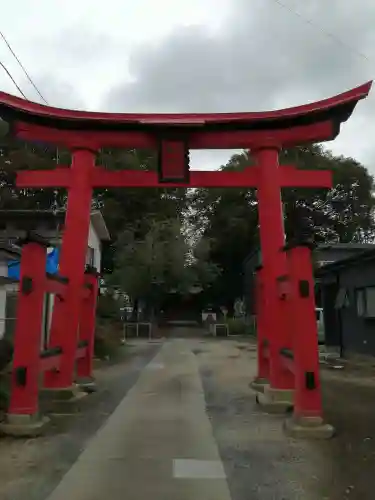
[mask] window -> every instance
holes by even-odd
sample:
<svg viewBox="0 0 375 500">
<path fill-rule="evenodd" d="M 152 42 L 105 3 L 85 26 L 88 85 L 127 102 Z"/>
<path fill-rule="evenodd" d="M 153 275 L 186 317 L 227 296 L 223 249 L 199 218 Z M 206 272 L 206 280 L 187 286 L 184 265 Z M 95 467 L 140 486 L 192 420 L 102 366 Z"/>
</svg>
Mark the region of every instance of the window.
<svg viewBox="0 0 375 500">
<path fill-rule="evenodd" d="M 370 286 L 372 287 L 368 287 L 356 290 L 356 299 L 357 313 L 359 317 L 370 318 L 375 318 L 375 286 Z"/>
</svg>

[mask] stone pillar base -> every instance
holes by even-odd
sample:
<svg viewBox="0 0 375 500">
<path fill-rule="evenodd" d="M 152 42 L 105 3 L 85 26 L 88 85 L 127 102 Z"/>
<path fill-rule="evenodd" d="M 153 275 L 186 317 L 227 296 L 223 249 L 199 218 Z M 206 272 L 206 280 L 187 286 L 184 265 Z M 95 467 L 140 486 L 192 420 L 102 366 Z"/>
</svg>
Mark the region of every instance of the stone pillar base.
<svg viewBox="0 0 375 500">
<path fill-rule="evenodd" d="M 85 392 L 90 394 L 97 391 L 97 385 L 94 378 L 90 377 L 85 377 L 87 378 L 78 378 L 76 382 L 80 389 Z"/>
<path fill-rule="evenodd" d="M 333 437 L 335 433 L 334 427 L 329 424 L 325 423 L 321 417 L 293 417 L 286 420 L 284 426 L 285 433 L 292 438 L 321 439 L 329 439 Z"/>
<path fill-rule="evenodd" d="M 57 414 L 72 414 L 80 411 L 82 399 L 89 393 L 82 391 L 78 385 L 74 385 L 66 388 L 44 388 L 40 390 L 40 397 L 41 405 L 45 411 Z"/>
<path fill-rule="evenodd" d="M 38 414 L 29 415 L 25 414 L 7 414 L 4 422 L 0 423 L 0 432 L 4 435 L 15 437 L 36 437 L 42 435 L 49 422 L 48 417 L 42 417 Z"/>
<path fill-rule="evenodd" d="M 264 378 L 256 377 L 249 385 L 254 391 L 259 392 L 264 392 L 264 387 L 270 384 L 268 380 Z"/>
<path fill-rule="evenodd" d="M 293 409 L 294 393 L 294 389 L 276 389 L 272 388 L 268 385 L 265 385 L 263 393 L 259 392 L 257 393 L 256 398 L 257 403 L 261 406 L 263 410 L 269 413 L 275 413 L 282 414 L 292 410 Z"/>
</svg>

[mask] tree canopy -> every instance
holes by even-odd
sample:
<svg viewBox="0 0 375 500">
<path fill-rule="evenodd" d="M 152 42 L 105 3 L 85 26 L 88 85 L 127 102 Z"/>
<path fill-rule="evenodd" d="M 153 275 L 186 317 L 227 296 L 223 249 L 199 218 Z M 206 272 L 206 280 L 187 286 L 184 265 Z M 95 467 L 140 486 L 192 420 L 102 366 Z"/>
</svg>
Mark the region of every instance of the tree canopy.
<svg viewBox="0 0 375 500">
<path fill-rule="evenodd" d="M 135 189 L 99 189 L 94 192 L 93 206 L 102 211 L 113 241 L 105 250 L 103 258 L 104 272 L 114 271 L 111 281 L 135 296 L 156 296 L 158 292 L 174 288 L 183 293 L 196 283 L 209 290 L 209 300 L 232 308 L 234 300 L 242 295 L 242 268 L 245 257 L 259 246 L 257 199 L 255 189 L 161 189 L 139 188 Z M 334 155 L 319 145 L 310 145 L 282 151 L 280 163 L 293 164 L 302 169 L 327 169 L 333 171 L 334 189 L 285 189 L 282 194 L 284 207 L 286 236 L 291 236 L 297 219 L 302 217 L 310 224 L 315 242 L 373 242 L 375 233 L 374 214 L 373 179 L 366 168 L 354 159 Z M 54 168 L 56 163 L 69 165 L 71 156 L 68 152 L 41 144 L 27 144 L 21 141 L 5 138 L 0 144 L 0 209 L 15 209 L 25 208 L 60 209 L 66 206 L 66 191 L 62 189 L 15 189 L 15 171 L 22 169 Z M 155 170 L 156 158 L 152 151 L 126 150 L 108 150 L 100 151 L 97 162 L 108 169 L 126 169 Z M 244 152 L 233 156 L 222 169 L 239 170 L 252 163 L 251 153 Z"/>
<path fill-rule="evenodd" d="M 333 172 L 333 189 L 284 189 L 282 195 L 284 210 L 286 236 L 290 237 L 296 224 L 296 219 L 304 217 L 310 225 L 315 243 L 350 242 L 364 242 L 373 241 L 375 232 L 374 212 L 373 179 L 365 167 L 353 159 L 335 155 L 318 145 L 311 145 L 283 151 L 280 160 L 281 164 L 293 164 L 302 169 L 327 169 Z M 250 252 L 259 246 L 257 202 L 255 189 L 199 189 L 191 193 L 189 217 L 191 225 L 202 235 L 212 242 L 210 260 L 223 270 L 216 282 L 212 297 L 213 301 L 220 298 L 231 311 L 235 298 L 242 295 L 243 284 L 242 275 L 243 261 Z M 247 151 L 240 154 L 234 155 L 222 169 L 227 170 L 240 170 L 252 164 L 251 154 Z"/>
</svg>

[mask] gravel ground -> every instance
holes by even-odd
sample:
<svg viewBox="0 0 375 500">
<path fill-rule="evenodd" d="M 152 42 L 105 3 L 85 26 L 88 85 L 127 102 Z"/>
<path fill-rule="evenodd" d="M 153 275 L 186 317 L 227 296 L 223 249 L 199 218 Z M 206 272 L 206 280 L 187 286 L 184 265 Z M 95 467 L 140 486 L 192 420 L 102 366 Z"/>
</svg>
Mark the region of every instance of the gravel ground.
<svg viewBox="0 0 375 500">
<path fill-rule="evenodd" d="M 143 368 L 153 357 L 159 349 L 160 343 L 134 342 L 124 348 L 124 354 L 119 362 L 115 364 L 104 366 L 96 371 L 96 377 L 100 391 L 87 397 L 82 412 L 76 415 L 66 416 L 55 419 L 47 434 L 37 439 L 19 440 L 8 438 L 0 438 L 0 500 L 44 500 L 56 486 L 67 471 L 76 460 L 88 441 L 106 420 L 136 381 Z"/>
<path fill-rule="evenodd" d="M 256 371 L 256 354 L 254 346 L 243 342 L 227 341 L 225 342 L 205 342 L 195 349 L 197 356 L 205 394 L 208 414 L 211 420 L 214 433 L 225 469 L 231 494 L 233 500 L 261 499 L 266 500 L 321 500 L 322 496 L 316 491 L 315 480 L 317 473 L 315 462 L 310 460 L 312 453 L 308 443 L 290 440 L 285 437 L 282 430 L 283 417 L 276 415 L 267 415 L 256 405 L 254 393 L 249 387 L 249 383 Z"/>
<path fill-rule="evenodd" d="M 373 491 L 375 467 L 375 379 L 372 371 L 347 368 L 339 371 L 322 369 L 323 396 L 326 420 L 337 428 L 337 435 L 330 441 L 300 441 L 289 439 L 282 432 L 283 417 L 267 415 L 256 405 L 254 395 L 248 385 L 256 370 L 256 354 L 254 345 L 244 340 L 191 339 L 187 341 L 195 355 L 204 390 L 208 414 L 226 472 L 232 500 L 261 499 L 266 500 L 369 500 L 375 497 Z M 86 399 L 82 414 L 57 419 L 46 437 L 32 440 L 0 439 L 0 500 L 44 500 L 77 458 L 89 439 L 105 421 L 136 381 L 142 369 L 158 350 L 160 342 L 132 341 L 122 362 L 99 369 L 97 375 L 100 391 Z"/>
<path fill-rule="evenodd" d="M 195 349 L 199 363 L 206 398 L 207 408 L 225 467 L 233 500 L 257 499 L 272 500 L 316 499 L 345 500 L 370 500 L 374 498 L 375 446 L 375 379 L 367 367 L 363 371 L 349 368 L 338 372 L 322 370 L 323 399 L 326 420 L 335 426 L 338 434 L 330 441 L 298 441 L 286 438 L 281 432 L 283 417 L 262 414 L 254 403 L 254 397 L 247 384 L 253 375 L 255 355 L 254 345 L 242 342 L 201 343 Z"/>
<path fill-rule="evenodd" d="M 337 431 L 336 437 L 328 442 L 315 444 L 326 466 L 323 492 L 331 500 L 372 500 L 375 496 L 374 490 L 375 484 L 375 382 L 374 373 L 369 373 L 367 369 L 363 371 L 348 369 L 340 373 L 323 372 L 323 396 L 325 412 L 325 416 L 328 422 L 333 424 Z"/>
</svg>

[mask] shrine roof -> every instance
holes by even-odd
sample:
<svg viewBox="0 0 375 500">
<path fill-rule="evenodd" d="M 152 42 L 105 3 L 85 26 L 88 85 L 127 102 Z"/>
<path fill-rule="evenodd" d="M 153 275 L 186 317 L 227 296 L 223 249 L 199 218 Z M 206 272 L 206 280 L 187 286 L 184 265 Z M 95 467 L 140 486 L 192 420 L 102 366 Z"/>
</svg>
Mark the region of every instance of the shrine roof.
<svg viewBox="0 0 375 500">
<path fill-rule="evenodd" d="M 300 106 L 273 111 L 228 113 L 146 114 L 122 113 L 105 113 L 63 109 L 43 105 L 20 98 L 0 91 L 0 115 L 5 121 L 31 123 L 59 129 L 76 130 L 123 130 L 156 132 L 160 129 L 176 129 L 184 131 L 243 130 L 263 130 L 306 125 L 326 120 L 333 120 L 338 126 L 349 118 L 359 100 L 367 97 L 372 85 L 371 81 L 360 86 L 330 98 Z"/>
</svg>

